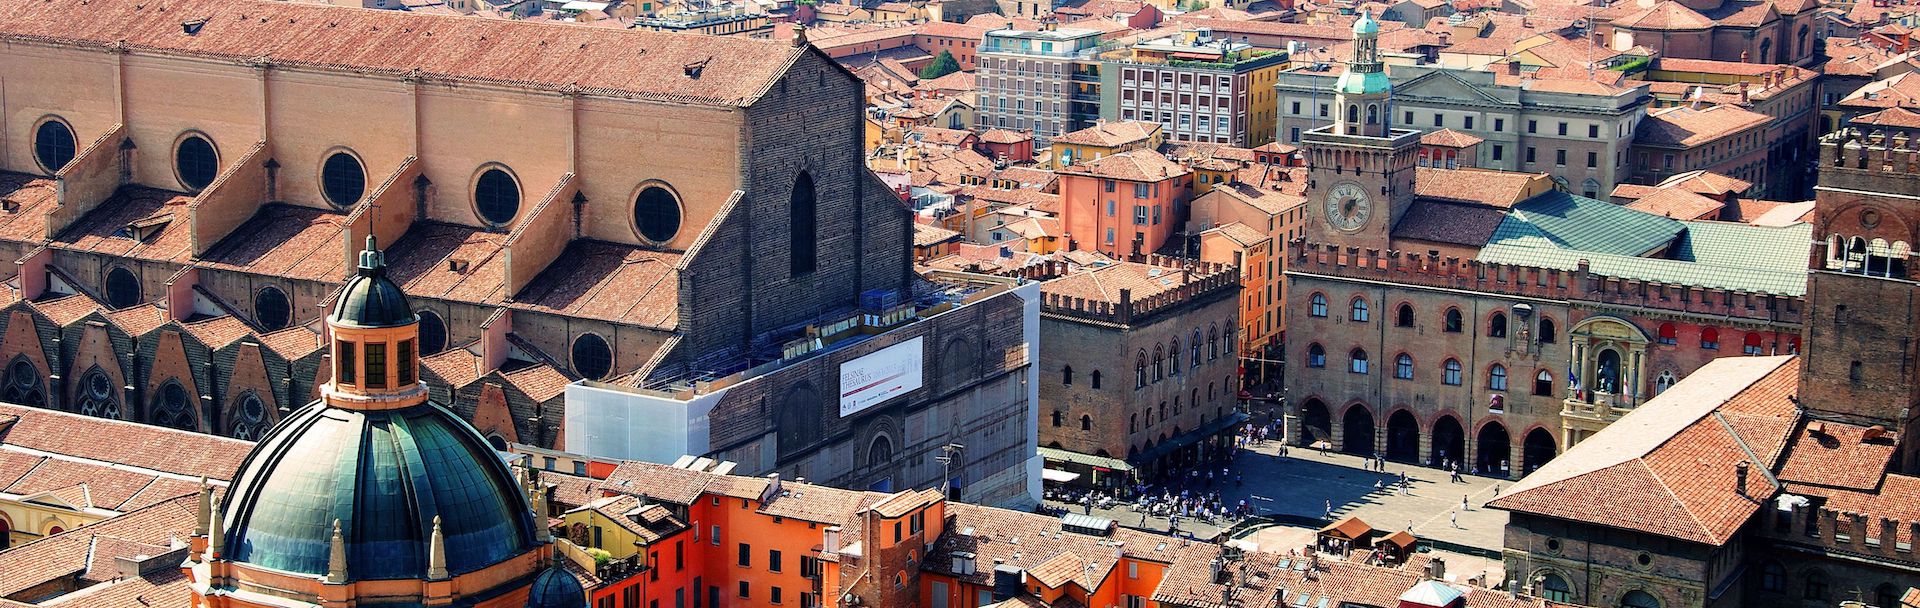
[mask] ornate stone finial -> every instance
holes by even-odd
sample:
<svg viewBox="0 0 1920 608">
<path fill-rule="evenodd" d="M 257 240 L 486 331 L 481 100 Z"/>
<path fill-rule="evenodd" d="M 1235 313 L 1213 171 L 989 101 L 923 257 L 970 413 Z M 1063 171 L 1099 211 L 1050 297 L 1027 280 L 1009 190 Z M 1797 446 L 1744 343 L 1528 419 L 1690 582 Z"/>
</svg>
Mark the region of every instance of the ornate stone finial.
<svg viewBox="0 0 1920 608">
<path fill-rule="evenodd" d="M 211 489 L 205 476 L 201 476 L 199 480 L 199 490 L 195 536 L 207 536 L 211 528 L 210 522 L 212 507 Z"/>
<path fill-rule="evenodd" d="M 207 551 L 208 560 L 216 559 L 222 554 L 224 536 L 220 510 L 217 501 L 212 501 L 209 497 L 209 504 L 208 523 L 209 529 Z"/>
<path fill-rule="evenodd" d="M 433 520 L 433 526 L 430 539 L 429 561 L 427 575 L 428 580 L 445 580 L 450 577 L 446 564 L 446 552 L 440 516 L 436 515 Z"/>
<path fill-rule="evenodd" d="M 384 255 L 377 247 L 376 236 L 368 235 L 365 241 L 367 247 L 360 253 L 358 270 L 360 274 L 370 276 L 378 273 L 385 268 Z"/>
<path fill-rule="evenodd" d="M 535 533 L 537 542 L 548 542 L 552 540 L 547 523 L 548 519 L 545 492 L 543 488 L 536 487 L 533 493 L 532 509 L 534 517 Z"/>
<path fill-rule="evenodd" d="M 328 564 L 328 573 L 325 582 L 329 584 L 343 584 L 347 582 L 347 557 L 341 521 L 336 518 L 333 522 L 333 529 L 330 541 L 330 548 Z"/>
</svg>

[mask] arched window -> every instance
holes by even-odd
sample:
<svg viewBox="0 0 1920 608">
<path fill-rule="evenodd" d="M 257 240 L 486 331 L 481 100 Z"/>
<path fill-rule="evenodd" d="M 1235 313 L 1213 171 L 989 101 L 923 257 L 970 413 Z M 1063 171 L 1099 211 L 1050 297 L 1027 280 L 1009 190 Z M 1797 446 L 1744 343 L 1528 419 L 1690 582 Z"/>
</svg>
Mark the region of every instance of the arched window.
<svg viewBox="0 0 1920 608">
<path fill-rule="evenodd" d="M 641 190 L 634 202 L 633 219 L 636 232 L 646 241 L 657 244 L 664 244 L 673 240 L 680 230 L 681 224 L 681 211 L 678 199 L 668 188 L 658 185 L 649 185 Z"/>
<path fill-rule="evenodd" d="M 1163 379 L 1164 364 L 1163 351 L 1161 345 L 1156 345 L 1152 361 L 1152 377 L 1153 381 L 1157 382 Z"/>
<path fill-rule="evenodd" d="M 1189 351 L 1190 365 L 1197 368 L 1202 362 L 1201 350 L 1202 344 L 1202 336 L 1200 330 L 1196 328 L 1193 331 L 1189 346 Z"/>
<path fill-rule="evenodd" d="M 1208 360 L 1211 361 L 1217 359 L 1219 355 L 1219 340 L 1216 326 L 1210 326 L 1208 332 Z"/>
<path fill-rule="evenodd" d="M 1780 563 L 1773 561 L 1768 561 L 1763 565 L 1761 575 L 1761 585 L 1763 590 L 1771 592 L 1784 592 L 1786 582 L 1786 571 Z"/>
<path fill-rule="evenodd" d="M 149 423 L 160 426 L 190 431 L 198 431 L 197 415 L 187 392 L 181 384 L 175 381 L 169 380 L 154 397 L 153 410 Z"/>
<path fill-rule="evenodd" d="M 1661 604 L 1657 598 L 1643 591 L 1637 590 L 1632 590 L 1622 596 L 1621 604 L 1622 608 L 1661 608 Z"/>
<path fill-rule="evenodd" d="M 1556 325 L 1551 318 L 1542 317 L 1539 321 L 1538 337 L 1538 341 L 1543 344 L 1551 344 L 1556 343 L 1557 339 Z"/>
<path fill-rule="evenodd" d="M 1763 355 L 1763 339 L 1761 334 L 1757 332 L 1748 332 L 1744 338 L 1742 351 L 1744 355 Z"/>
<path fill-rule="evenodd" d="M 1364 298 L 1356 297 L 1350 302 L 1350 320 L 1358 322 L 1364 322 L 1369 321 L 1370 317 L 1368 303 Z"/>
<path fill-rule="evenodd" d="M 812 273 L 817 267 L 817 220 L 816 189 L 814 181 L 808 173 L 803 171 L 797 176 L 790 195 L 789 208 L 789 240 L 790 272 L 793 277 Z"/>
<path fill-rule="evenodd" d="M 1507 336 L 1507 318 L 1505 314 L 1500 312 L 1496 312 L 1491 315 L 1489 319 L 1487 335 L 1494 338 L 1503 338 Z"/>
<path fill-rule="evenodd" d="M 1410 304 L 1403 303 L 1397 308 L 1395 320 L 1396 327 L 1414 327 L 1414 310 Z"/>
<path fill-rule="evenodd" d="M 1129 432 L 1134 433 L 1138 431 L 1138 414 L 1129 414 Z"/>
<path fill-rule="evenodd" d="M 1532 394 L 1536 396 L 1552 396 L 1553 380 L 1552 374 L 1548 371 L 1543 369 L 1538 372 L 1534 382 Z"/>
<path fill-rule="evenodd" d="M 231 436 L 238 439 L 251 441 L 258 440 L 268 428 L 266 406 L 253 392 L 246 392 L 241 397 L 239 402 L 233 409 L 234 419 L 232 423 Z"/>
<path fill-rule="evenodd" d="M 1572 588 L 1565 579 L 1555 573 L 1547 573 L 1542 576 L 1541 585 L 1541 598 L 1550 601 L 1564 603 L 1572 602 Z"/>
<path fill-rule="evenodd" d="M 1086 431 L 1091 430 L 1091 416 L 1083 414 L 1080 418 L 1080 426 L 1081 430 Z"/>
<path fill-rule="evenodd" d="M 445 349 L 447 337 L 445 324 L 436 313 L 426 310 L 416 312 L 418 318 L 419 344 L 420 355 L 425 356 L 439 353 Z"/>
<path fill-rule="evenodd" d="M 1351 373 L 1364 374 L 1368 373 L 1368 354 L 1362 349 L 1357 348 L 1350 351 L 1350 365 L 1349 370 Z"/>
<path fill-rule="evenodd" d="M 1352 123 L 1358 123 L 1360 119 L 1359 112 L 1359 108 L 1358 104 L 1350 104 L 1347 110 L 1347 122 Z"/>
<path fill-rule="evenodd" d="M 1394 377 L 1400 379 L 1412 379 L 1414 375 L 1414 364 L 1410 355 L 1402 353 L 1396 356 Z"/>
<path fill-rule="evenodd" d="M 1673 345 L 1677 343 L 1677 327 L 1672 323 L 1662 323 L 1658 329 L 1658 336 L 1657 340 L 1660 344 L 1669 345 Z"/>
<path fill-rule="evenodd" d="M 273 286 L 268 286 L 262 288 L 255 296 L 255 318 L 262 328 L 268 331 L 278 330 L 287 327 L 291 322 L 291 305 L 283 291 Z"/>
<path fill-rule="evenodd" d="M 1379 120 L 1379 109 L 1377 104 L 1370 104 L 1367 106 L 1366 119 L 1366 124 L 1377 124 Z"/>
<path fill-rule="evenodd" d="M 1826 601 L 1830 595 L 1828 576 L 1822 570 L 1814 569 L 1806 573 L 1803 598 L 1807 600 Z"/>
<path fill-rule="evenodd" d="M 1089 374 L 1089 388 L 1096 390 L 1101 388 L 1101 372 L 1097 370 L 1094 371 Z"/>
<path fill-rule="evenodd" d="M 494 226 L 503 226 L 513 221 L 517 214 L 522 201 L 520 188 L 513 176 L 503 169 L 495 167 L 485 169 L 477 179 L 474 186 L 474 202 L 476 211 L 482 220 Z"/>
<path fill-rule="evenodd" d="M 1703 349 L 1708 349 L 1717 350 L 1719 346 L 1719 334 L 1716 328 L 1706 327 L 1701 330 L 1700 347 Z"/>
<path fill-rule="evenodd" d="M 1060 427 L 1063 425 L 1064 413 L 1058 410 L 1054 410 L 1051 415 L 1051 423 L 1053 427 Z"/>
<path fill-rule="evenodd" d="M 1676 383 L 1677 380 L 1671 371 L 1664 371 L 1656 378 L 1654 386 L 1654 395 L 1659 395 Z"/>
<path fill-rule="evenodd" d="M 1069 365 L 1065 365 L 1062 370 L 1062 379 L 1061 381 L 1063 386 L 1072 386 L 1074 377 L 1073 368 Z"/>
<path fill-rule="evenodd" d="M 1507 390 L 1508 384 L 1507 370 L 1502 364 L 1494 364 L 1489 368 L 1488 377 L 1488 389 L 1496 391 L 1503 391 Z"/>
<path fill-rule="evenodd" d="M 46 402 L 42 379 L 36 367 L 24 357 L 17 357 L 7 369 L 4 387 L 0 387 L 0 400 L 7 403 L 38 407 L 44 407 Z"/>
<path fill-rule="evenodd" d="M 1444 325 L 1444 331 L 1450 333 L 1460 333 L 1463 329 L 1463 321 L 1461 311 L 1457 308 L 1450 308 L 1445 312 Z"/>
<path fill-rule="evenodd" d="M 612 354 L 606 341 L 598 335 L 590 333 L 584 333 L 576 337 L 571 348 L 571 364 L 575 373 L 583 378 L 595 380 L 605 379 L 612 371 Z"/>
<path fill-rule="evenodd" d="M 1148 378 L 1146 353 L 1143 348 L 1137 353 L 1136 368 L 1136 388 L 1142 388 L 1146 386 Z"/>
<path fill-rule="evenodd" d="M 322 193 L 326 200 L 335 206 L 343 208 L 352 206 L 359 202 L 365 193 L 366 177 L 363 165 L 356 157 L 346 151 L 338 151 L 327 157 L 321 168 L 321 179 Z"/>
<path fill-rule="evenodd" d="M 1443 366 L 1443 384 L 1457 386 L 1462 384 L 1463 369 L 1461 363 L 1455 359 L 1447 359 Z"/>
<path fill-rule="evenodd" d="M 1168 350 L 1169 356 L 1169 376 L 1176 376 L 1180 374 L 1181 368 L 1181 350 L 1177 338 L 1174 338 Z"/>
<path fill-rule="evenodd" d="M 1315 293 L 1310 295 L 1310 315 L 1314 317 L 1327 317 L 1327 299 L 1323 294 Z"/>
<path fill-rule="evenodd" d="M 81 377 L 76 411 L 83 415 L 94 417 L 112 419 L 121 419 L 121 411 L 118 394 L 112 381 L 98 366 L 92 366 Z"/>
<path fill-rule="evenodd" d="M 1307 353 L 1307 366 L 1311 368 L 1324 368 L 1326 363 L 1326 353 L 1324 348 L 1318 343 L 1314 343 L 1309 345 Z"/>
<path fill-rule="evenodd" d="M 77 146 L 75 135 L 67 124 L 61 120 L 50 117 L 40 124 L 36 130 L 33 142 L 35 158 L 45 173 L 50 174 L 56 173 L 72 160 L 76 154 Z"/>
<path fill-rule="evenodd" d="M 877 435 L 870 445 L 868 452 L 868 466 L 881 466 L 891 462 L 893 454 L 893 447 L 890 439 L 885 435 Z"/>
</svg>

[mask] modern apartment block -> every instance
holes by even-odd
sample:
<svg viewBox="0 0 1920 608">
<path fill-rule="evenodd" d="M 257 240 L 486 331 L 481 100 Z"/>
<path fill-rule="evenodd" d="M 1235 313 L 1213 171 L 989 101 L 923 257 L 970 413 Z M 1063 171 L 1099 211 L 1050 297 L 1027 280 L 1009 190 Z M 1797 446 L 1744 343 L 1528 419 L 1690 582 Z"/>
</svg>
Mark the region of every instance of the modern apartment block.
<svg viewBox="0 0 1920 608">
<path fill-rule="evenodd" d="M 980 106 L 977 114 L 980 127 L 1032 131 L 1037 141 L 1043 143 L 1056 136 L 1090 126 L 1100 115 L 1100 67 L 1095 55 L 1101 32 L 1089 29 L 1059 29 L 1049 24 L 1037 31 L 1006 29 L 988 32 L 977 54 L 978 67 L 976 77 Z"/>
<path fill-rule="evenodd" d="M 1277 94 L 1271 85 L 1289 61 L 1284 51 L 1257 50 L 1246 42 L 1214 37 L 1208 28 L 1180 31 L 1175 35 L 1139 42 L 1128 48 L 1102 53 L 1101 115 L 1108 120 L 1137 120 L 1160 123 L 1171 141 L 1233 144 L 1242 147 L 1256 147 L 1272 141 Z"/>
<path fill-rule="evenodd" d="M 1631 177 L 1627 153 L 1651 97 L 1646 86 L 1614 86 L 1591 81 L 1525 78 L 1514 74 L 1412 66 L 1388 66 L 1394 92 L 1393 118 L 1400 127 L 1430 131 L 1446 128 L 1483 138 L 1473 166 L 1504 170 L 1548 173 L 1559 186 L 1588 198 L 1601 197 Z M 1279 117 L 1276 135 L 1282 142 L 1297 143 L 1304 132 L 1332 123 L 1332 87 L 1337 71 L 1310 67 L 1280 74 L 1276 85 Z"/>
</svg>

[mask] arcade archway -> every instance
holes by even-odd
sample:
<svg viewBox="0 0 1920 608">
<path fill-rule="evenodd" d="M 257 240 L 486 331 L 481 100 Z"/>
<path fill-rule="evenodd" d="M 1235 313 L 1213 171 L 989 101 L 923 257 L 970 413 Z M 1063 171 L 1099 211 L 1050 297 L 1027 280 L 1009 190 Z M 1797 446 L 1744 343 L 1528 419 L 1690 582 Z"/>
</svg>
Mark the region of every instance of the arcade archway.
<svg viewBox="0 0 1920 608">
<path fill-rule="evenodd" d="M 1476 443 L 1477 454 L 1475 466 L 1478 471 L 1488 474 L 1499 475 L 1503 473 L 1501 467 L 1509 458 L 1511 444 L 1508 430 L 1499 421 L 1490 421 L 1483 426 L 1477 434 Z"/>
<path fill-rule="evenodd" d="M 1348 407 L 1343 417 L 1343 438 L 1341 450 L 1346 453 L 1360 455 L 1372 455 L 1375 451 L 1375 425 L 1371 414 L 1366 408 L 1358 405 Z"/>
<path fill-rule="evenodd" d="M 1433 425 L 1430 461 L 1436 466 L 1448 461 L 1464 461 L 1465 450 L 1464 431 L 1457 418 L 1449 415 L 1439 417 Z"/>
<path fill-rule="evenodd" d="M 1420 432 L 1417 421 L 1411 413 L 1405 410 L 1399 410 L 1390 415 L 1387 427 L 1387 458 L 1399 461 L 1413 462 L 1419 459 Z"/>
<path fill-rule="evenodd" d="M 1557 452 L 1556 441 L 1545 428 L 1534 428 L 1525 437 L 1523 447 L 1523 473 L 1529 473 L 1540 468 L 1556 456 Z"/>
<path fill-rule="evenodd" d="M 1300 429 L 1302 434 L 1299 444 L 1303 446 L 1309 446 L 1318 441 L 1332 441 L 1332 431 L 1330 414 L 1326 405 L 1318 399 L 1307 399 L 1302 408 Z"/>
</svg>

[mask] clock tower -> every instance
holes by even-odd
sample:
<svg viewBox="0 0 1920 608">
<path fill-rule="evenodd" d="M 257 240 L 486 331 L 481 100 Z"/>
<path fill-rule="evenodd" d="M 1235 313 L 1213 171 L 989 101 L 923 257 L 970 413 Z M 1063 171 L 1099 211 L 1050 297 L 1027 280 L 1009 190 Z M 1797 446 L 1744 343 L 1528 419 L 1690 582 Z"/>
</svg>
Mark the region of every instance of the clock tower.
<svg viewBox="0 0 1920 608">
<path fill-rule="evenodd" d="M 1403 216 L 1413 200 L 1415 157 L 1420 134 L 1417 130 L 1392 128 L 1391 85 L 1378 56 L 1377 39 L 1381 25 L 1365 10 L 1353 24 L 1353 55 L 1335 84 L 1334 123 L 1301 134 L 1309 165 L 1308 204 L 1314 217 L 1309 223 L 1308 236 L 1311 241 L 1367 249 L 1387 250 L 1393 223 Z"/>
</svg>

